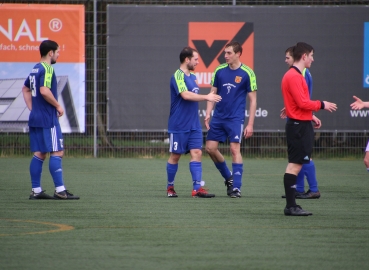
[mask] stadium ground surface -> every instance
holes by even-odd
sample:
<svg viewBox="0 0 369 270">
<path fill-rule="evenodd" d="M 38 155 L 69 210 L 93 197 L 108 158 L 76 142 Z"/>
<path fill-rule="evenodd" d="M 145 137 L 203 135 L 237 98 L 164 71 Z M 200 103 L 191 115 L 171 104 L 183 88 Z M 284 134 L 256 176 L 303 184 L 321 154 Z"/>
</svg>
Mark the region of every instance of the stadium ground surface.
<svg viewBox="0 0 369 270">
<path fill-rule="evenodd" d="M 226 191 L 219 173 L 209 158 L 203 160 L 203 178 L 209 191 L 217 195 L 213 199 L 191 198 L 191 179 L 188 167 L 189 157 L 182 157 L 175 185 L 179 198 L 166 198 L 166 159 L 90 159 L 64 158 L 63 163 L 66 186 L 73 193 L 82 197 L 79 201 L 29 201 L 30 185 L 28 170 L 30 158 L 0 158 L 0 269 L 224 269 L 369 269 L 369 176 L 361 160 L 315 160 L 319 184 L 322 197 L 317 200 L 297 200 L 303 207 L 314 213 L 311 217 L 287 217 L 282 213 L 286 202 L 280 197 L 284 193 L 282 180 L 287 160 L 277 159 L 244 160 L 244 181 L 241 199 L 232 199 L 226 196 Z M 53 193 L 53 186 L 46 161 L 43 168 L 43 187 L 49 195 Z"/>
</svg>

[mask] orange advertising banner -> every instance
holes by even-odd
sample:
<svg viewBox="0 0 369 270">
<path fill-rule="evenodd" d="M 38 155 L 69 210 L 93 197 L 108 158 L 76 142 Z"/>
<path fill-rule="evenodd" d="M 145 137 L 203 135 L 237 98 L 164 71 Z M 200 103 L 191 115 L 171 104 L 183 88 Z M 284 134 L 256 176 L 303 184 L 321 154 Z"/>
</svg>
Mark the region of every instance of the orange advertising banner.
<svg viewBox="0 0 369 270">
<path fill-rule="evenodd" d="M 42 41 L 48 39 L 53 40 L 59 44 L 60 48 L 60 56 L 57 62 L 74 63 L 85 63 L 85 58 L 84 5 L 57 5 L 35 4 L 2 4 L 0 7 L 0 62 L 38 62 L 40 58 L 39 51 L 39 46 Z"/>
<path fill-rule="evenodd" d="M 195 48 L 199 53 L 200 60 L 195 70 L 197 80 L 199 87 L 210 87 L 211 80 L 213 73 L 218 65 L 225 62 L 224 55 L 224 48 L 227 43 L 233 40 L 240 42 L 243 48 L 243 52 L 240 58 L 241 62 L 253 69 L 254 63 L 254 39 L 253 24 L 245 22 L 189 22 L 189 46 Z"/>
</svg>

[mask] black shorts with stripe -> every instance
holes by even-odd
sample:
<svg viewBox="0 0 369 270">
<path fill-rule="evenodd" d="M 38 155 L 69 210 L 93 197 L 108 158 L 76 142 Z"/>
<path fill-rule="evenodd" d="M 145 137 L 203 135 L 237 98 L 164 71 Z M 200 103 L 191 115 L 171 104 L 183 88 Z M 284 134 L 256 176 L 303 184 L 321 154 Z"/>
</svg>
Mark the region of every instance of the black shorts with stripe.
<svg viewBox="0 0 369 270">
<path fill-rule="evenodd" d="M 313 126 L 311 121 L 305 121 L 292 119 L 288 119 L 285 128 L 287 141 L 288 151 L 288 159 L 289 163 L 302 164 L 310 163 L 310 160 L 313 148 L 314 134 Z"/>
</svg>

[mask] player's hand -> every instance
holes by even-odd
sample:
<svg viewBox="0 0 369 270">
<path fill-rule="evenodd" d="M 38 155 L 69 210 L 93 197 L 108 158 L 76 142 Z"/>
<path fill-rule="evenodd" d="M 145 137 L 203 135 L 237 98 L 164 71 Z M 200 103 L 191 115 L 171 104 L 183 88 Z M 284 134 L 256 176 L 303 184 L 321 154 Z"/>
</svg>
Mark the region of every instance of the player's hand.
<svg viewBox="0 0 369 270">
<path fill-rule="evenodd" d="M 209 126 L 210 119 L 210 115 L 206 115 L 204 120 L 206 128 L 208 131 L 210 128 L 210 124 Z"/>
<path fill-rule="evenodd" d="M 287 118 L 286 111 L 285 107 L 283 108 L 282 108 L 280 112 L 281 112 L 280 115 L 281 118 L 283 119 Z"/>
<path fill-rule="evenodd" d="M 221 96 L 214 93 L 214 91 L 210 92 L 207 96 L 207 100 L 211 102 L 217 102 L 221 101 L 222 97 Z"/>
<path fill-rule="evenodd" d="M 314 128 L 318 129 L 320 128 L 322 124 L 321 125 L 321 120 L 314 115 L 313 116 L 312 120 L 314 123 Z"/>
<path fill-rule="evenodd" d="M 324 105 L 324 110 L 326 110 L 330 112 L 336 111 L 337 109 L 337 105 L 334 103 L 329 102 L 327 101 L 323 101 Z"/>
<path fill-rule="evenodd" d="M 61 117 L 64 113 L 64 109 L 62 108 L 63 107 L 59 105 L 56 109 L 57 111 L 58 117 Z"/>
<path fill-rule="evenodd" d="M 351 104 L 350 103 L 351 109 L 355 110 L 359 110 L 363 108 L 364 108 L 364 102 L 359 98 L 355 96 L 352 97 L 356 100 L 356 101 Z"/>
<path fill-rule="evenodd" d="M 244 136 L 246 139 L 250 138 L 253 134 L 253 126 L 251 125 L 247 125 L 245 129 L 244 130 Z"/>
</svg>

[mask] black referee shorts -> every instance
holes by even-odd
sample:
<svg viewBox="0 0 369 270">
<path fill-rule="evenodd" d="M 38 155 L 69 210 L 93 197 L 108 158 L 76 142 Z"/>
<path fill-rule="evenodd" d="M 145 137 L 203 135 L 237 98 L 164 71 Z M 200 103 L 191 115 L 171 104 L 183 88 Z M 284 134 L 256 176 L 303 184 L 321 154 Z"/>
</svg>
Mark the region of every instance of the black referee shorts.
<svg viewBox="0 0 369 270">
<path fill-rule="evenodd" d="M 288 151 L 288 159 L 289 163 L 302 164 L 310 163 L 311 156 L 313 147 L 314 136 L 314 132 L 313 127 L 311 121 L 305 121 L 292 119 L 288 119 L 285 128 L 287 141 Z"/>
</svg>

